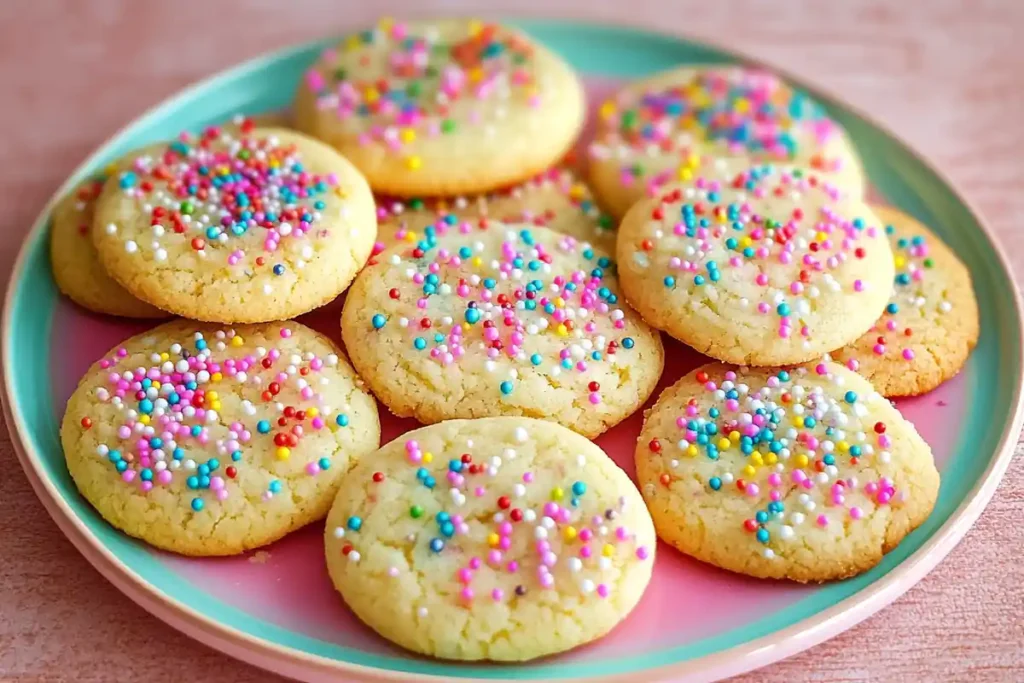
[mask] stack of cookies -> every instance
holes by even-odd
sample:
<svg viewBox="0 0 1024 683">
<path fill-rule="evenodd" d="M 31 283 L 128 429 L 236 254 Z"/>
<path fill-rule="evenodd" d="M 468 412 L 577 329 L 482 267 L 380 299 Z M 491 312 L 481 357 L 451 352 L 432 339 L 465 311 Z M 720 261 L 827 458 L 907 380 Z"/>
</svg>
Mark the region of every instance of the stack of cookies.
<svg viewBox="0 0 1024 683">
<path fill-rule="evenodd" d="M 591 193 L 571 155 L 587 110 L 581 80 L 562 59 L 514 29 L 475 20 L 380 22 L 324 52 L 299 83 L 292 119 L 238 119 L 131 153 L 73 192 L 54 212 L 53 267 L 60 289 L 86 309 L 131 318 L 181 317 L 123 342 L 91 368 L 68 403 L 61 434 L 69 470 L 82 493 L 112 525 L 159 548 L 196 556 L 244 553 L 324 517 L 327 570 L 351 610 L 383 636 L 413 651 L 453 659 L 524 660 L 570 649 L 605 635 L 636 606 L 654 570 L 656 537 L 700 560 L 753 576 L 824 582 L 866 571 L 929 515 L 940 483 L 928 445 L 884 397 L 926 393 L 960 369 L 976 340 L 979 326 L 968 273 L 952 252 L 911 217 L 863 201 L 866 181 L 850 141 L 819 105 L 769 74 L 737 67 L 686 67 L 629 85 L 599 107 L 597 134 L 586 155 Z M 673 382 L 647 414 L 636 452 L 637 485 L 592 441 L 645 405 L 662 378 L 665 354 L 661 332 L 716 360 Z M 344 294 L 340 347 L 332 339 L 291 320 Z M 377 398 L 391 412 L 428 425 L 381 447 Z"/>
</svg>

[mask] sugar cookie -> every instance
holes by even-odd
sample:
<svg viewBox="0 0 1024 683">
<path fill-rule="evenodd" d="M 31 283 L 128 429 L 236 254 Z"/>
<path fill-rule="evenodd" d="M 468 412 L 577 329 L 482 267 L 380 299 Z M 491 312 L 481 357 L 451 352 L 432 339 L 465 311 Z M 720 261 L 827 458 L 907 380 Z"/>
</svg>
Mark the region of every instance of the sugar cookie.
<svg viewBox="0 0 1024 683">
<path fill-rule="evenodd" d="M 979 314 L 969 271 L 948 246 L 915 219 L 893 208 L 873 206 L 873 210 L 883 223 L 894 253 L 896 270 L 894 292 L 882 316 L 872 328 L 853 343 L 833 353 L 833 358 L 863 375 L 885 396 L 906 396 L 926 393 L 957 374 L 966 362 L 979 337 Z"/>
<path fill-rule="evenodd" d="M 395 22 L 386 19 L 371 29 L 350 35 L 338 46 L 325 51 L 300 84 L 294 109 L 298 128 L 335 146 L 365 174 L 375 192 L 399 196 L 477 194 L 520 182 L 559 162 L 574 142 L 584 119 L 584 97 L 581 83 L 563 60 L 510 27 L 468 19 L 444 19 L 427 21 Z"/>
<path fill-rule="evenodd" d="M 100 264 L 97 251 L 90 238 L 96 200 L 106 180 L 106 175 L 98 175 L 81 183 L 59 201 L 53 212 L 50 239 L 50 252 L 53 275 L 60 291 L 84 308 L 100 313 L 131 318 L 168 318 L 169 314 L 134 297 L 109 276 Z"/>
<path fill-rule="evenodd" d="M 330 301 L 345 289 L 370 254 L 376 235 L 375 207 L 367 184 L 351 164 L 330 148 L 303 135 L 282 129 L 260 129 L 244 124 L 237 133 L 212 127 L 199 136 L 182 135 L 176 141 L 132 154 L 121 165 L 127 169 L 109 179 L 99 199 L 92 234 L 103 266 L 119 283 L 136 296 L 159 307 L 193 319 L 226 322 L 258 322 L 293 317 Z"/>
<path fill-rule="evenodd" d="M 111 525 L 156 547 L 189 555 L 230 555 L 266 544 L 326 514 L 339 484 L 352 463 L 379 447 L 380 429 L 376 405 L 336 347 L 325 337 L 295 322 L 241 326 L 230 330 L 179 319 L 138 335 L 119 345 L 88 371 L 68 402 L 60 433 L 68 468 L 80 492 Z"/>
<path fill-rule="evenodd" d="M 749 68 L 719 65 L 674 69 L 627 85 L 599 109 L 598 130 L 590 149 L 590 178 L 601 203 L 614 215 L 622 217 L 633 203 L 645 196 L 655 196 L 666 184 L 689 180 L 701 174 L 708 160 L 725 157 L 750 162 L 783 162 L 812 169 L 833 184 L 846 188 L 854 197 L 862 197 L 866 183 L 857 154 L 842 128 L 828 117 L 822 106 L 768 72 Z"/>
<path fill-rule="evenodd" d="M 723 172 L 663 191 L 657 198 L 638 202 L 621 223 L 617 245 L 619 274 L 627 300 L 649 323 L 708 355 L 722 361 L 761 366 L 792 364 L 815 359 L 856 339 L 879 318 L 889 298 L 894 270 L 892 254 L 879 220 L 862 201 L 851 198 L 824 184 L 816 173 L 772 166 L 756 166 L 738 174 Z"/>
<path fill-rule="evenodd" d="M 618 466 L 593 443 L 556 424 L 526 418 L 502 417 L 474 420 L 453 420 L 407 433 L 360 463 L 345 479 L 329 515 L 325 535 L 328 571 L 335 585 L 355 614 L 382 636 L 412 651 L 447 659 L 521 661 L 567 650 L 605 635 L 635 607 L 651 577 L 656 540 L 651 519 L 635 486 Z"/>
<path fill-rule="evenodd" d="M 359 276 L 347 296 L 342 318 L 342 335 L 356 368 L 378 398 L 395 413 L 429 423 L 447 419 L 515 415 L 550 419 L 588 436 L 596 436 L 634 412 L 653 391 L 664 364 L 660 337 L 620 302 L 611 260 L 600 252 L 545 228 L 483 220 L 440 226 L 416 245 L 397 245 L 379 255 Z"/>
<path fill-rule="evenodd" d="M 784 578 L 804 582 L 847 578 L 872 568 L 928 517 L 937 499 L 940 481 L 930 449 L 909 422 L 862 377 L 832 362 L 789 369 L 737 369 L 716 363 L 699 368 L 665 391 L 648 415 L 636 449 L 637 478 L 661 539 L 695 558 L 726 569 L 763 578 Z"/>
<path fill-rule="evenodd" d="M 615 221 L 597 206 L 588 187 L 568 168 L 556 166 L 522 184 L 489 194 L 467 197 L 379 201 L 378 214 L 380 225 L 378 240 L 387 246 L 400 241 L 415 243 L 421 239 L 424 229 L 439 221 L 454 222 L 483 216 L 509 223 L 528 223 L 546 227 L 608 251 L 615 251 Z"/>
</svg>

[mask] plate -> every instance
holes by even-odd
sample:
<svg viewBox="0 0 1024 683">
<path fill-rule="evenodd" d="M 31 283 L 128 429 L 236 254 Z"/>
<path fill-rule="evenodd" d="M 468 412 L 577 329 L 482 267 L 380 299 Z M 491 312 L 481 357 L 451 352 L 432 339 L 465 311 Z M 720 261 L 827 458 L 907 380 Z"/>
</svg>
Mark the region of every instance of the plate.
<svg viewBox="0 0 1024 683">
<path fill-rule="evenodd" d="M 148 325 L 91 315 L 60 296 L 50 273 L 46 232 L 53 201 L 77 181 L 132 148 L 222 120 L 238 112 L 254 113 L 286 107 L 303 70 L 331 40 L 324 40 L 258 58 L 191 87 L 142 116 L 101 147 L 74 174 L 44 210 L 21 250 L 8 287 L 2 328 L 4 410 L 26 472 L 42 502 L 75 545 L 116 586 L 155 615 L 206 644 L 254 664 L 305 680 L 356 678 L 383 680 L 464 679 L 505 680 L 708 680 L 749 670 L 805 649 L 859 622 L 896 598 L 927 573 L 963 536 L 990 498 L 1009 461 L 1022 416 L 1021 304 L 1006 262 L 977 215 L 937 171 L 879 125 L 817 89 L 793 81 L 820 99 L 852 135 L 878 196 L 919 218 L 951 244 L 971 269 L 979 301 L 983 335 L 964 372 L 929 395 L 898 403 L 933 448 L 944 479 L 934 514 L 875 569 L 854 579 L 818 586 L 754 580 L 714 569 L 663 547 L 650 588 L 634 613 L 606 639 L 567 654 L 520 666 L 452 663 L 416 657 L 390 646 L 354 620 L 332 589 L 322 561 L 322 527 L 316 524 L 265 549 L 232 559 L 188 559 L 155 551 L 111 529 L 77 493 L 64 464 L 58 433 L 64 403 L 88 365 L 118 342 Z M 592 91 L 682 63 L 751 62 L 725 50 L 677 38 L 629 29 L 574 23 L 522 21 L 519 26 L 566 57 L 587 79 Z M 597 440 L 629 472 L 640 413 Z M 700 362 L 698 355 L 672 344 L 663 387 Z M 300 319 L 338 340 L 339 307 L 337 302 Z M 413 421 L 384 418 L 385 441 L 414 426 Z"/>
</svg>

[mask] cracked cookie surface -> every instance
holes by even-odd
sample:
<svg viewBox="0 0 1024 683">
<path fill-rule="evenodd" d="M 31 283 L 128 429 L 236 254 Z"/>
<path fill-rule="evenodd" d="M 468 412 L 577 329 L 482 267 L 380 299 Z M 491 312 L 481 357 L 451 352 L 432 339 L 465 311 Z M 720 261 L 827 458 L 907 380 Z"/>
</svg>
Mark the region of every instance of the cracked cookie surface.
<svg viewBox="0 0 1024 683">
<path fill-rule="evenodd" d="M 174 141 L 146 148 L 119 162 L 121 170 L 107 181 L 96 207 L 92 236 L 103 266 L 117 282 L 135 296 L 158 307 L 192 319 L 228 323 L 279 320 L 295 316 L 328 302 L 344 291 L 371 253 L 376 235 L 376 218 L 372 195 L 364 179 L 347 160 L 322 143 L 286 129 L 255 128 L 250 120 L 238 126 L 212 127 L 195 136 L 184 134 Z"/>
<path fill-rule="evenodd" d="M 635 607 L 651 578 L 656 540 L 651 519 L 634 484 L 606 454 L 585 438 L 555 424 L 526 418 L 503 417 L 445 422 L 405 434 L 359 463 L 344 481 L 328 517 L 325 538 L 328 571 L 338 591 L 359 618 L 384 637 L 412 651 L 447 659 L 522 661 L 570 649 L 605 635 Z"/>
<path fill-rule="evenodd" d="M 415 245 L 397 245 L 374 257 L 348 293 L 341 320 L 342 334 L 353 363 L 377 397 L 396 414 L 431 423 L 446 419 L 515 415 L 553 420 L 589 437 L 597 436 L 635 411 L 652 393 L 664 365 L 661 337 L 620 301 L 612 260 L 596 249 L 542 227 L 482 220 L 440 226 Z"/>
<path fill-rule="evenodd" d="M 583 87 L 573 71 L 560 57 L 511 27 L 472 19 L 400 21 L 384 20 L 324 51 L 300 84 L 295 102 L 296 126 L 340 150 L 365 174 L 375 192 L 408 197 L 483 193 L 523 181 L 561 161 L 582 127 L 585 112 Z"/>
<path fill-rule="evenodd" d="M 882 224 L 866 204 L 829 186 L 814 172 L 768 165 L 748 167 L 736 172 L 721 162 L 708 175 L 668 189 L 655 198 L 638 202 L 621 222 L 617 245 L 618 272 L 627 300 L 647 322 L 714 359 L 740 364 L 768 366 L 807 362 L 850 343 L 871 327 L 882 313 L 891 292 L 894 271 L 893 258 Z"/>
<path fill-rule="evenodd" d="M 638 482 L 661 539 L 685 553 L 710 564 L 755 577 L 817 582 L 850 577 L 872 568 L 927 518 L 936 502 L 940 481 L 930 448 L 911 425 L 865 379 L 835 363 L 808 364 L 787 370 L 745 369 L 714 363 L 697 369 L 664 391 L 648 414 L 635 453 Z"/>
<path fill-rule="evenodd" d="M 883 314 L 873 327 L 854 342 L 832 353 L 832 357 L 867 378 L 884 396 L 911 396 L 927 393 L 955 375 L 962 369 L 977 342 L 980 330 L 978 305 L 973 290 L 970 273 L 954 252 L 926 227 L 910 216 L 890 207 L 872 206 L 873 211 L 883 223 L 894 254 L 896 272 L 893 294 Z"/>
<path fill-rule="evenodd" d="M 189 555 L 230 555 L 264 545 L 326 515 L 337 487 L 354 461 L 378 448 L 380 433 L 376 404 L 331 340 L 295 322 L 240 326 L 230 329 L 181 320 L 170 322 L 125 341 L 91 367 L 68 402 L 60 433 L 68 469 L 81 493 L 111 525 L 158 548 Z"/>
</svg>

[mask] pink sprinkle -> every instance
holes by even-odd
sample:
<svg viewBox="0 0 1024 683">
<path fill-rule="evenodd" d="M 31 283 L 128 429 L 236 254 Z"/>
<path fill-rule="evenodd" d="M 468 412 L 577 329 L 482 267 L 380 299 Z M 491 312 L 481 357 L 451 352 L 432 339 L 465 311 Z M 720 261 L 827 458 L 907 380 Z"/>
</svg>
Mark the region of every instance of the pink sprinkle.
<svg viewBox="0 0 1024 683">
<path fill-rule="evenodd" d="M 602 598 L 607 598 L 609 594 L 609 590 L 606 584 L 601 583 L 597 587 L 597 594 Z"/>
<path fill-rule="evenodd" d="M 850 517 L 855 520 L 861 519 L 863 515 L 861 508 L 855 506 L 850 508 L 849 513 Z"/>
<path fill-rule="evenodd" d="M 828 523 L 828 519 L 826 515 L 822 514 L 817 517 L 817 524 L 822 527 L 827 527 Z"/>
<path fill-rule="evenodd" d="M 503 598 L 503 592 L 500 588 L 496 588 L 492 590 L 491 595 L 492 599 L 496 602 L 500 602 Z"/>
<path fill-rule="evenodd" d="M 646 546 L 639 546 L 636 550 L 636 555 L 638 559 L 642 560 L 646 560 L 649 556 L 649 552 Z"/>
<path fill-rule="evenodd" d="M 518 562 L 513 560 L 508 563 L 507 568 L 508 573 L 516 573 L 519 567 Z"/>
<path fill-rule="evenodd" d="M 903 350 L 902 355 L 905 360 L 910 361 L 915 358 L 914 350 L 908 348 Z"/>
</svg>

